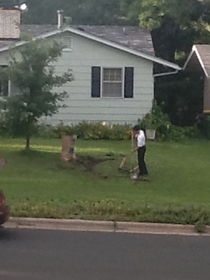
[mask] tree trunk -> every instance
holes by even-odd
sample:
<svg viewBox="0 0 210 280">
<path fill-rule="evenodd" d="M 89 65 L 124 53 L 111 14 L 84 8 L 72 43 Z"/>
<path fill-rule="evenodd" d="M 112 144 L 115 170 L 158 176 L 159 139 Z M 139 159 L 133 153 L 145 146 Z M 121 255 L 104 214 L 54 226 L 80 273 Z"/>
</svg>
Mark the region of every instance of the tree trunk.
<svg viewBox="0 0 210 280">
<path fill-rule="evenodd" d="M 30 149 L 30 138 L 28 136 L 26 139 L 26 147 L 25 145 L 26 150 Z"/>
</svg>

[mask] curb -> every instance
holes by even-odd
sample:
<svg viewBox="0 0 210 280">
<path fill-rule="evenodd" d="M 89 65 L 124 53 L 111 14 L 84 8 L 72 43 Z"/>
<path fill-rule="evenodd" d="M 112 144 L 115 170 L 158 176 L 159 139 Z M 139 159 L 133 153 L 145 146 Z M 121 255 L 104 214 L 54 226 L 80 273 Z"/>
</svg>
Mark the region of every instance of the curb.
<svg viewBox="0 0 210 280">
<path fill-rule="evenodd" d="M 127 233 L 146 234 L 152 234 L 175 235 L 189 235 L 200 236 L 201 234 L 196 232 L 194 225 L 175 225 L 169 224 L 147 223 L 125 222 L 103 221 L 78 220 L 58 219 L 34 218 L 24 218 L 10 217 L 9 221 L 4 225 L 4 228 L 34 229 L 53 230 L 78 231 L 103 232 Z M 210 226 L 206 226 L 206 232 L 201 235 L 210 236 Z"/>
</svg>

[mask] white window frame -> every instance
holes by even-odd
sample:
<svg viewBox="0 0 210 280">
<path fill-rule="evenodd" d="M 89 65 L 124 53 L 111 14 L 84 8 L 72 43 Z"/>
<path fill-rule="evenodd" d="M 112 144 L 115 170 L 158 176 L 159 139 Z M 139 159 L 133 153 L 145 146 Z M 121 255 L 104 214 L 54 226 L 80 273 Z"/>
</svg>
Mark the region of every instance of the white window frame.
<svg viewBox="0 0 210 280">
<path fill-rule="evenodd" d="M 124 67 L 120 67 L 114 66 L 111 67 L 107 66 L 105 67 L 101 67 L 101 78 L 100 93 L 101 91 L 100 97 L 103 98 L 108 99 L 106 98 L 116 99 L 120 99 L 124 98 L 124 81 L 125 83 L 124 78 L 125 80 L 124 75 Z M 121 71 L 121 85 L 122 87 L 121 92 L 121 96 L 103 96 L 103 91 L 104 79 L 103 81 L 104 74 L 104 70 L 107 69 L 120 69 Z"/>
<path fill-rule="evenodd" d="M 11 96 L 11 80 L 9 78 L 8 83 L 8 96 Z"/>
<path fill-rule="evenodd" d="M 12 95 L 13 94 L 14 96 L 14 91 L 13 93 L 11 92 L 12 86 L 11 85 L 12 83 L 10 79 L 8 81 L 8 94 L 6 95 L 1 95 L 0 93 L 0 97 L 8 97 Z M 17 94 L 19 93 L 15 93 L 15 95 Z"/>
</svg>

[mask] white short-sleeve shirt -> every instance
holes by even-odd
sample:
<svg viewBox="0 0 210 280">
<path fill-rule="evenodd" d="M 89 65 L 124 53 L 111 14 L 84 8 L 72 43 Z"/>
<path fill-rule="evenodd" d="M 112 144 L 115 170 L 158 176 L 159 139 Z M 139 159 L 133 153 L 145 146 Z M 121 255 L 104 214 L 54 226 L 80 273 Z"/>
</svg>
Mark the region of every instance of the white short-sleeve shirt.
<svg viewBox="0 0 210 280">
<path fill-rule="evenodd" d="M 141 147 L 145 146 L 146 142 L 145 139 L 145 135 L 143 130 L 139 130 L 139 132 L 136 136 L 137 140 L 137 147 Z"/>
</svg>

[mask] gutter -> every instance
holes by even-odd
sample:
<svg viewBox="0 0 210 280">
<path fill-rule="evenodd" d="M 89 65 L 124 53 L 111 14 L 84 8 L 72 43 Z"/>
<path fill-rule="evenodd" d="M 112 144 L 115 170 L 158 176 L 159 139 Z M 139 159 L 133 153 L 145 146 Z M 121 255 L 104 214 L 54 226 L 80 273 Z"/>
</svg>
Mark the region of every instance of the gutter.
<svg viewBox="0 0 210 280">
<path fill-rule="evenodd" d="M 153 75 L 154 78 L 165 76 L 170 75 L 176 74 L 181 70 L 183 69 L 181 67 L 180 70 L 176 70 L 171 72 L 166 72 L 158 74 Z"/>
</svg>

